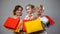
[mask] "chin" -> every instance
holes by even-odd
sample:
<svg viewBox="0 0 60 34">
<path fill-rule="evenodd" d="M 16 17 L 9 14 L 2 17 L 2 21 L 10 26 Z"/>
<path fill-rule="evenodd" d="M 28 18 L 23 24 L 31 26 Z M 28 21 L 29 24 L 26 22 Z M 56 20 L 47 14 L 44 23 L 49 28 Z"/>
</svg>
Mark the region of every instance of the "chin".
<svg viewBox="0 0 60 34">
<path fill-rule="evenodd" d="M 20 16 L 20 14 L 17 14 L 17 16 Z"/>
</svg>

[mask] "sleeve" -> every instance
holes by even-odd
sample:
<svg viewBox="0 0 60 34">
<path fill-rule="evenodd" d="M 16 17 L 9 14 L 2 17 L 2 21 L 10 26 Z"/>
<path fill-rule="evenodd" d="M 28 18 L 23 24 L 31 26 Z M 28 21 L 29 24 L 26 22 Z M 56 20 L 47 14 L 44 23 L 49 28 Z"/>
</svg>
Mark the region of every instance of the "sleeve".
<svg viewBox="0 0 60 34">
<path fill-rule="evenodd" d="M 50 23 L 48 19 L 44 16 L 40 18 L 45 27 L 50 27 Z"/>
<path fill-rule="evenodd" d="M 40 18 L 43 23 L 46 24 L 48 23 L 48 19 L 46 17 L 42 17 Z"/>
</svg>

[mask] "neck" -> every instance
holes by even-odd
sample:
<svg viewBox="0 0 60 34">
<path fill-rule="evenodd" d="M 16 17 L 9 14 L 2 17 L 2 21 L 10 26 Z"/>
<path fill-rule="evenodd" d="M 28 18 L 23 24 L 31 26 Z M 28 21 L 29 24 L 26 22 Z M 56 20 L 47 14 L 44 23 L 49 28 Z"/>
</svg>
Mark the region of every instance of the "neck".
<svg viewBox="0 0 60 34">
<path fill-rule="evenodd" d="M 32 14 L 33 13 L 29 14 L 29 17 L 33 16 L 32 15 Z"/>
<path fill-rule="evenodd" d="M 15 15 L 14 18 L 17 19 L 15 18 L 20 18 L 20 16 Z"/>
</svg>

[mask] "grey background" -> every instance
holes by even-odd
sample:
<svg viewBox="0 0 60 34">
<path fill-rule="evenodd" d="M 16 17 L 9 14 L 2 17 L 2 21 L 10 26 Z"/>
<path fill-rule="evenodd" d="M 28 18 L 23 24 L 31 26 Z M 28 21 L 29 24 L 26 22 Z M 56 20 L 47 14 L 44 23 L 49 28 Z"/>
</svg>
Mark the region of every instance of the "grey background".
<svg viewBox="0 0 60 34">
<path fill-rule="evenodd" d="M 11 30 L 7 30 L 4 26 L 3 28 L 3 25 L 8 16 L 12 16 L 11 17 L 13 16 L 12 13 L 13 8 L 17 5 L 20 5 L 24 7 L 23 14 L 22 18 L 24 18 L 25 14 L 26 16 L 25 10 L 26 12 L 25 8 L 26 4 L 33 4 L 37 6 L 38 5 L 43 4 L 45 8 L 45 13 L 49 15 L 55 22 L 55 25 L 50 27 L 50 28 L 47 29 L 48 34 L 60 34 L 60 0 L 0 0 L 0 34 L 13 34 Z"/>
</svg>

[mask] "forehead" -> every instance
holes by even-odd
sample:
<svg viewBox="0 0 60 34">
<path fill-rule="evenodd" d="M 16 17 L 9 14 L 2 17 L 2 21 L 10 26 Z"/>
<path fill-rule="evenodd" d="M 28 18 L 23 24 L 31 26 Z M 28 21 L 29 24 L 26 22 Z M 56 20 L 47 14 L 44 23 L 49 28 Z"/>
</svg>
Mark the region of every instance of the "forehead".
<svg viewBox="0 0 60 34">
<path fill-rule="evenodd" d="M 20 8 L 19 6 L 18 10 L 22 10 L 21 6 Z"/>
<path fill-rule="evenodd" d="M 26 7 L 27 9 L 32 7 L 29 6 Z"/>
</svg>

